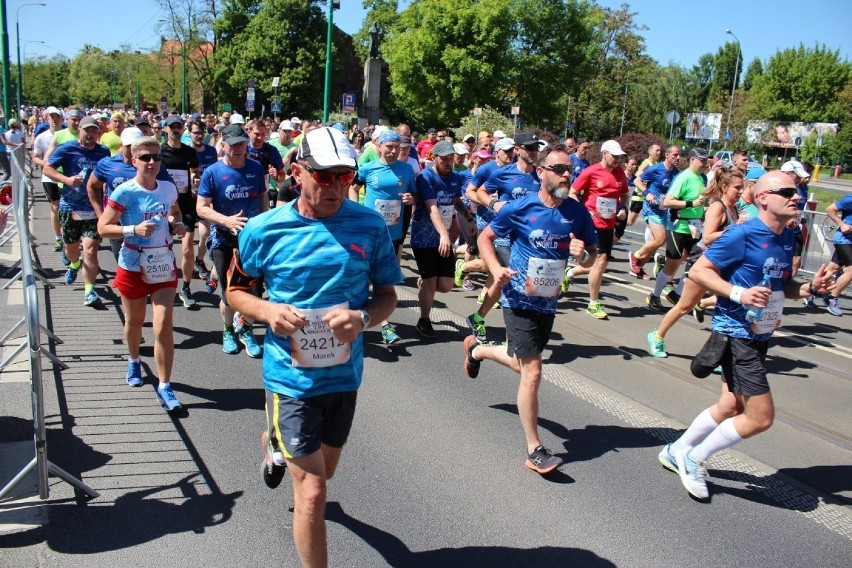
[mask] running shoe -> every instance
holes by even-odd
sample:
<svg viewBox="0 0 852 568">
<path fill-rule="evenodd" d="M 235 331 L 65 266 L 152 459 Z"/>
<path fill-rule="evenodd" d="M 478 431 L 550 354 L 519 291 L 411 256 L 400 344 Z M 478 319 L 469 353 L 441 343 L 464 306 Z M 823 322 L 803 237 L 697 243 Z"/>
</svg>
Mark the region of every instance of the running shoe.
<svg viewBox="0 0 852 568">
<path fill-rule="evenodd" d="M 663 338 L 657 338 L 656 333 L 657 329 L 655 328 L 647 335 L 647 339 L 649 347 L 649 351 L 655 358 L 666 358 L 667 354 Z"/>
<path fill-rule="evenodd" d="M 95 306 L 101 304 L 102 300 L 96 293 L 94 290 L 92 290 L 84 295 L 84 306 Z"/>
<path fill-rule="evenodd" d="M 54 252 L 59 252 L 63 251 L 64 246 L 62 240 L 60 239 L 56 239 L 55 241 L 54 248 Z"/>
<path fill-rule="evenodd" d="M 705 316 L 705 310 L 699 305 L 701 304 L 696 304 L 692 310 L 692 314 L 696 321 L 700 324 L 704 322 Z"/>
<path fill-rule="evenodd" d="M 259 358 L 262 354 L 262 349 L 258 344 L 252 332 L 251 327 L 246 327 L 236 335 L 240 342 L 245 346 L 246 352 L 251 358 Z"/>
<path fill-rule="evenodd" d="M 472 278 L 468 275 L 465 275 L 463 282 L 463 288 L 466 290 L 471 291 L 476 289 L 476 285 Z"/>
<path fill-rule="evenodd" d="M 843 311 L 841 307 L 839 298 L 832 297 L 828 301 L 827 307 L 827 311 L 831 314 L 837 316 L 843 316 Z"/>
<path fill-rule="evenodd" d="M 70 266 L 71 262 L 70 260 L 65 253 L 63 248 L 61 253 L 60 258 L 61 261 L 64 266 Z"/>
<path fill-rule="evenodd" d="M 66 285 L 72 285 L 76 281 L 79 269 L 79 268 L 76 269 L 70 266 L 69 266 L 66 272 L 65 281 Z"/>
<path fill-rule="evenodd" d="M 157 396 L 164 408 L 168 411 L 179 409 L 182 405 L 174 393 L 170 383 L 161 383 L 157 388 Z"/>
<path fill-rule="evenodd" d="M 479 343 L 483 344 L 488 343 L 487 330 L 484 320 L 485 319 L 479 318 L 478 314 L 474 313 L 466 318 L 466 322 Z"/>
<path fill-rule="evenodd" d="M 455 285 L 460 287 L 464 285 L 464 273 L 462 269 L 463 268 L 464 260 L 462 259 L 457 259 L 455 264 L 454 283 Z"/>
<path fill-rule="evenodd" d="M 689 457 L 689 453 L 692 448 L 687 448 L 675 453 L 675 457 L 678 473 L 684 486 L 689 494 L 698 499 L 704 500 L 709 498 L 709 492 L 706 482 L 707 471 L 704 462 L 696 462 Z"/>
<path fill-rule="evenodd" d="M 658 455 L 658 459 L 661 465 L 666 469 L 677 474 L 678 470 L 676 460 L 674 456 L 671 452 L 671 443 L 662 448 Z"/>
<path fill-rule="evenodd" d="M 128 360 L 128 367 L 126 379 L 128 385 L 134 387 L 140 387 L 143 383 L 141 361 L 135 362 Z"/>
<path fill-rule="evenodd" d="M 476 301 L 480 305 L 484 303 L 486 295 L 484 290 L 477 296 Z"/>
<path fill-rule="evenodd" d="M 572 278 L 568 276 L 568 270 L 571 269 L 566 269 L 562 279 L 561 288 L 561 293 L 568 293 L 572 280 Z"/>
<path fill-rule="evenodd" d="M 630 267 L 630 273 L 634 276 L 638 277 L 641 270 L 642 272 L 642 265 L 639 259 L 635 255 L 633 251 L 629 251 L 628 255 Z"/>
<path fill-rule="evenodd" d="M 179 296 L 184 306 L 189 309 L 196 305 L 196 301 L 192 297 L 191 292 L 188 288 L 184 288 L 179 292 Z"/>
<path fill-rule="evenodd" d="M 211 273 L 209 277 L 205 282 L 206 290 L 209 294 L 215 293 L 218 285 L 218 279 Z"/>
<path fill-rule="evenodd" d="M 386 345 L 391 345 L 397 343 L 401 338 L 396 332 L 394 326 L 391 324 L 385 324 L 381 330 L 381 335 L 383 340 Z"/>
<path fill-rule="evenodd" d="M 719 365 L 715 367 L 712 372 L 720 375 L 722 374 L 722 369 L 721 365 Z"/>
<path fill-rule="evenodd" d="M 525 464 L 528 468 L 542 475 L 548 474 L 562 464 L 563 460 L 558 457 L 553 455 L 548 449 L 540 445 L 528 454 Z"/>
<path fill-rule="evenodd" d="M 463 347 L 465 354 L 465 359 L 463 365 L 464 373 L 470 378 L 477 378 L 480 369 L 481 361 L 474 358 L 473 353 L 474 348 L 479 344 L 475 335 L 468 335 L 463 342 Z"/>
<path fill-rule="evenodd" d="M 209 279 L 210 273 L 202 259 L 196 259 L 194 266 L 199 278 L 204 280 Z"/>
<path fill-rule="evenodd" d="M 667 308 L 661 304 L 660 297 L 651 294 L 646 297 L 646 305 L 651 309 L 655 311 L 666 311 Z"/>
<path fill-rule="evenodd" d="M 586 312 L 591 315 L 597 319 L 608 319 L 608 316 L 600 302 L 593 302 L 588 305 Z"/>
<path fill-rule="evenodd" d="M 653 275 L 655 279 L 664 266 L 666 261 L 666 258 L 664 254 L 657 252 L 654 256 L 654 262 Z"/>
<path fill-rule="evenodd" d="M 246 321 L 244 316 L 238 311 L 236 311 L 233 317 L 232 321 L 235 333 L 240 334 L 246 326 Z"/>
<path fill-rule="evenodd" d="M 808 297 L 803 298 L 802 302 L 804 307 L 810 309 L 816 309 L 817 307 L 815 303 L 814 298 L 810 296 Z"/>
<path fill-rule="evenodd" d="M 234 354 L 238 353 L 239 349 L 234 331 L 228 327 L 223 330 L 223 352 L 230 354 Z"/>
<path fill-rule="evenodd" d="M 677 304 L 681 296 L 673 288 L 667 292 L 664 291 L 663 297 L 673 306 Z"/>
<path fill-rule="evenodd" d="M 269 488 L 273 489 L 279 486 L 286 472 L 286 464 L 282 452 L 273 449 L 271 445 L 267 443 L 267 434 L 265 431 L 261 437 L 261 443 L 264 454 L 262 469 L 262 477 L 264 482 Z"/>
<path fill-rule="evenodd" d="M 427 318 L 419 318 L 417 323 L 415 326 L 415 330 L 422 336 L 426 338 L 434 338 L 436 334 L 430 320 Z"/>
</svg>

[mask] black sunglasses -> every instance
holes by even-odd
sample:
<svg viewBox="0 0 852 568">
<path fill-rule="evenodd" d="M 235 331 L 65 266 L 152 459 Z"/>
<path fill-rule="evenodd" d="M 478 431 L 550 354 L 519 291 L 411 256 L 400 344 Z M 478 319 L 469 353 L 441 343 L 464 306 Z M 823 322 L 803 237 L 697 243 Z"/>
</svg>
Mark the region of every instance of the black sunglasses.
<svg viewBox="0 0 852 568">
<path fill-rule="evenodd" d="M 143 154 L 135 157 L 137 159 L 147 163 L 152 161 L 157 162 L 162 160 L 161 154 Z"/>
<path fill-rule="evenodd" d="M 779 188 L 767 191 L 766 193 L 778 195 L 783 197 L 786 199 L 790 199 L 798 194 L 797 188 L 793 187 L 786 187 L 784 188 Z"/>
<path fill-rule="evenodd" d="M 553 164 L 549 165 L 540 166 L 544 169 L 553 172 L 559 176 L 563 176 L 567 173 L 571 173 L 573 169 L 573 166 L 569 164 Z"/>
<path fill-rule="evenodd" d="M 181 123 L 173 123 L 169 125 L 168 124 L 168 128 L 173 129 L 180 128 L 178 129 L 183 129 L 184 127 L 185 126 Z"/>
</svg>

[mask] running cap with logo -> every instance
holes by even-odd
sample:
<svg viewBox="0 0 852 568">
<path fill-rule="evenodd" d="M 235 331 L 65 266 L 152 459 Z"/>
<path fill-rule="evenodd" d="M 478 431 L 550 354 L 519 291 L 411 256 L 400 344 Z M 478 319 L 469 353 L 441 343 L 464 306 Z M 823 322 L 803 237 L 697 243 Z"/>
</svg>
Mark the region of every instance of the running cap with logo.
<svg viewBox="0 0 852 568">
<path fill-rule="evenodd" d="M 293 131 L 295 130 L 291 121 L 289 120 L 283 120 L 279 126 L 279 130 L 283 131 L 290 130 L 288 131 Z"/>
<path fill-rule="evenodd" d="M 128 127 L 123 130 L 120 136 L 121 145 L 125 146 L 129 146 L 136 140 L 143 137 L 144 135 L 140 129 L 136 127 Z"/>
<path fill-rule="evenodd" d="M 759 168 L 755 168 L 748 170 L 745 179 L 747 181 L 755 181 L 759 179 L 762 175 L 766 173 L 765 169 L 761 167 L 757 167 Z"/>
<path fill-rule="evenodd" d="M 461 143 L 456 143 L 453 145 L 454 151 L 454 153 L 458 155 L 465 155 L 470 154 L 470 152 L 465 144 Z"/>
<path fill-rule="evenodd" d="M 527 147 L 538 146 L 539 139 L 534 133 L 530 132 L 519 132 L 516 136 L 514 141 L 516 146 Z"/>
<path fill-rule="evenodd" d="M 502 138 L 495 143 L 494 148 L 495 152 L 502 150 L 506 150 L 513 149 L 516 145 L 515 141 L 511 138 Z"/>
<path fill-rule="evenodd" d="M 690 158 L 696 158 L 702 160 L 706 160 L 710 158 L 709 153 L 708 155 L 707 150 L 701 147 L 697 147 L 690 150 L 689 155 Z"/>
<path fill-rule="evenodd" d="M 392 130 L 387 129 L 382 131 L 378 137 L 377 142 L 380 144 L 384 144 L 390 142 L 400 142 L 400 138 L 399 134 Z"/>
<path fill-rule="evenodd" d="M 614 140 L 608 140 L 602 144 L 601 148 L 601 152 L 607 152 L 615 156 L 625 155 L 626 154 L 623 150 L 618 142 Z"/>
<path fill-rule="evenodd" d="M 493 136 L 494 139 L 502 138 L 506 138 L 506 134 L 501 130 L 500 131 L 499 129 L 494 131 Z"/>
<path fill-rule="evenodd" d="M 302 140 L 297 155 L 298 160 L 306 160 L 313 169 L 322 170 L 339 167 L 357 169 L 357 153 L 345 135 L 337 130 L 329 127 L 321 127 L 307 133 Z"/>
<path fill-rule="evenodd" d="M 809 177 L 809 175 L 802 165 L 802 164 L 797 161 L 791 160 L 782 165 L 780 169 L 783 172 L 793 172 L 797 176 L 802 178 Z"/>
<path fill-rule="evenodd" d="M 432 156 L 443 157 L 455 154 L 455 148 L 451 142 L 442 140 L 435 144 L 432 150 Z"/>
<path fill-rule="evenodd" d="M 61 116 L 63 116 L 63 114 L 58 108 L 54 106 L 51 106 L 46 109 L 46 113 L 49 115 L 54 114 Z"/>
<path fill-rule="evenodd" d="M 243 116 L 237 113 L 232 113 L 230 122 L 232 123 L 230 124 L 245 124 L 245 120 Z"/>
<path fill-rule="evenodd" d="M 85 116 L 81 121 L 79 127 L 82 129 L 86 129 L 91 127 L 100 128 L 96 118 L 89 116 Z"/>
<path fill-rule="evenodd" d="M 248 138 L 245 133 L 242 127 L 237 124 L 230 124 L 221 131 L 223 143 L 224 142 L 229 145 L 237 144 L 243 142 L 248 142 Z"/>
</svg>

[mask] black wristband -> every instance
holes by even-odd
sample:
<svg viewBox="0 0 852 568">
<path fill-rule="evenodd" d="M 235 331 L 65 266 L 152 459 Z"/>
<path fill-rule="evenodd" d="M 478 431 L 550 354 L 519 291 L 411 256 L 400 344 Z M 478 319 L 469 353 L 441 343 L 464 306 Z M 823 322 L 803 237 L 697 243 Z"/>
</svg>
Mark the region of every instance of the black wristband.
<svg viewBox="0 0 852 568">
<path fill-rule="evenodd" d="M 685 208 L 691 208 L 694 206 L 693 201 L 685 201 Z"/>
<path fill-rule="evenodd" d="M 812 280 L 808 285 L 808 292 L 813 296 L 819 295 L 818 294 L 818 293 L 814 286 Z"/>
</svg>

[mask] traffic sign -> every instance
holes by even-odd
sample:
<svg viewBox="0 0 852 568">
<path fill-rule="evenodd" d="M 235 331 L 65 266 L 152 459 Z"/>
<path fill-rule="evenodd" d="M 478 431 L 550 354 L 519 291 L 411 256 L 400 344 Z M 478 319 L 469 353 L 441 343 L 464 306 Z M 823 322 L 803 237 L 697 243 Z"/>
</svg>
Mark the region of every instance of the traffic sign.
<svg viewBox="0 0 852 568">
<path fill-rule="evenodd" d="M 270 101 L 274 103 L 276 102 L 279 103 L 281 102 L 281 98 L 279 95 L 275 95 L 271 97 Z"/>
<path fill-rule="evenodd" d="M 727 141 L 731 140 L 732 136 L 732 134 L 730 131 L 726 131 L 724 135 L 724 139 Z"/>
<path fill-rule="evenodd" d="M 275 77 L 274 76 L 271 87 L 276 88 L 279 86 L 280 78 L 281 77 Z"/>
<path fill-rule="evenodd" d="M 473 110 L 473 114 L 476 116 L 481 116 L 482 114 L 482 108 L 478 107 L 475 107 Z"/>
<path fill-rule="evenodd" d="M 802 143 L 802 138 L 799 136 L 797 136 L 794 141 L 795 145 L 797 148 L 801 147 Z"/>
<path fill-rule="evenodd" d="M 223 103 L 222 107 L 223 111 L 231 112 L 232 111 L 232 107 L 231 103 Z"/>
<path fill-rule="evenodd" d="M 347 93 L 343 93 L 342 102 L 342 111 L 348 113 L 355 112 L 356 102 L 356 94 L 351 92 Z"/>
<path fill-rule="evenodd" d="M 246 103 L 246 110 L 250 112 L 254 111 L 255 105 L 255 101 L 253 100 L 247 100 Z"/>
<path fill-rule="evenodd" d="M 515 116 L 519 115 L 520 113 L 520 107 L 518 106 L 515 106 L 511 107 L 511 114 Z"/>
<path fill-rule="evenodd" d="M 282 106 L 280 102 L 278 101 L 273 101 L 271 104 L 271 112 L 274 114 L 281 113 L 282 111 Z"/>
<path fill-rule="evenodd" d="M 247 91 L 247 100 L 254 101 L 255 99 L 255 92 L 254 88 L 249 88 Z"/>
<path fill-rule="evenodd" d="M 256 86 L 254 81 L 253 80 L 249 80 L 247 85 L 249 89 L 252 89 L 252 91 L 255 87 Z"/>
<path fill-rule="evenodd" d="M 162 97 L 160 101 L 160 107 L 162 110 L 166 110 L 168 107 L 168 102 L 166 97 Z"/>
<path fill-rule="evenodd" d="M 675 110 L 670 110 L 666 117 L 667 122 L 672 126 L 678 123 L 680 119 L 680 114 Z"/>
</svg>

